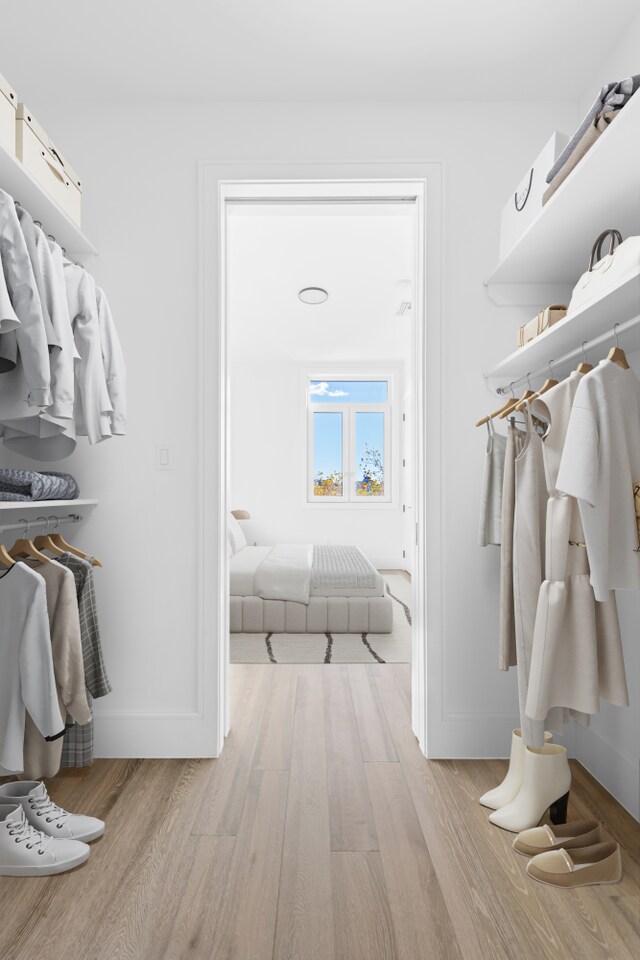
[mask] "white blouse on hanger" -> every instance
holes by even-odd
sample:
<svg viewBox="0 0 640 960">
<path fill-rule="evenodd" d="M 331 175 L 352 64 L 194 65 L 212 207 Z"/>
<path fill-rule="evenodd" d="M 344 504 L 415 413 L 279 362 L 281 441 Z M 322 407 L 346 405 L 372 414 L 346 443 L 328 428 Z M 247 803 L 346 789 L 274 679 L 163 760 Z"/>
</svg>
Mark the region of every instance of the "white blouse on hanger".
<svg viewBox="0 0 640 960">
<path fill-rule="evenodd" d="M 41 734 L 47 739 L 63 735 L 65 723 L 60 711 L 54 673 L 44 580 L 23 563 L 16 563 L 0 576 L 0 605 L 2 609 L 0 620 L 0 756 L 0 775 L 23 771 L 25 716 L 27 710 Z"/>
<path fill-rule="evenodd" d="M 640 483 L 640 382 L 633 372 L 605 359 L 583 379 L 578 388 L 572 410 L 557 482 L 557 489 L 578 499 L 591 573 L 591 581 L 596 599 L 602 602 L 608 599 L 610 589 L 640 589 L 640 556 L 633 495 L 633 483 Z"/>
</svg>

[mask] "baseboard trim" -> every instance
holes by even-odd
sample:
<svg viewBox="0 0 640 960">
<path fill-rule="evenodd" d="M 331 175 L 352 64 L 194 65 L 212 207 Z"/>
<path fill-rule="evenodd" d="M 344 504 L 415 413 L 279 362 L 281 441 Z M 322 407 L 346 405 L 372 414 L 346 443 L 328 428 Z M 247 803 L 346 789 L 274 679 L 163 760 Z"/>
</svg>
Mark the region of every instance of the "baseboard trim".
<svg viewBox="0 0 640 960">
<path fill-rule="evenodd" d="M 636 819 L 640 821 L 640 760 L 632 760 L 622 754 L 591 727 L 586 728 L 576 725 L 576 758 L 595 779 Z"/>
<path fill-rule="evenodd" d="M 137 714 L 118 714 L 96 715 L 94 729 L 94 753 L 97 758 L 143 758 L 148 759 L 197 758 L 210 758 L 216 756 L 212 720 L 197 713 Z"/>
</svg>

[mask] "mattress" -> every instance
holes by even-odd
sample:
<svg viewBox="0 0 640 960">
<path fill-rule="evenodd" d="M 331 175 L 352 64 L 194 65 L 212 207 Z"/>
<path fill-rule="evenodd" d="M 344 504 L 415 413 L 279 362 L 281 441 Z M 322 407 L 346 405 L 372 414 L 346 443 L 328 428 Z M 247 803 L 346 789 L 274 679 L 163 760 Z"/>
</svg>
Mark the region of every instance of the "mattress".
<svg viewBox="0 0 640 960">
<path fill-rule="evenodd" d="M 348 548 L 339 547 L 331 548 L 323 546 L 318 552 L 314 547 L 314 562 L 310 595 L 314 597 L 381 597 L 385 595 L 384 583 L 381 576 L 359 550 L 355 552 L 358 556 L 346 552 Z M 254 588 L 255 573 L 262 562 L 271 550 L 271 546 L 246 546 L 235 554 L 230 561 L 230 595 L 237 597 L 251 597 L 256 595 Z M 343 566 L 345 571 L 351 574 L 351 585 L 345 586 L 332 585 L 339 581 L 335 568 L 336 564 Z M 352 583 L 367 584 L 356 586 Z"/>
</svg>

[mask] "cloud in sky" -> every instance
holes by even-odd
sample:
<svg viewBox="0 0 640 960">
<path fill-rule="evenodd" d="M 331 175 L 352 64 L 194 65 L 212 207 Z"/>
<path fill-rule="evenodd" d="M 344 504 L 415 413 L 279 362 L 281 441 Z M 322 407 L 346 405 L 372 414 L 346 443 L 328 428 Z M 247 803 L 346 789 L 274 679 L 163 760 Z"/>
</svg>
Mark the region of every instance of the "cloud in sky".
<svg viewBox="0 0 640 960">
<path fill-rule="evenodd" d="M 340 389 L 330 390 L 328 382 L 318 382 L 310 384 L 310 396 L 343 397 L 350 395 L 347 392 Z"/>
</svg>

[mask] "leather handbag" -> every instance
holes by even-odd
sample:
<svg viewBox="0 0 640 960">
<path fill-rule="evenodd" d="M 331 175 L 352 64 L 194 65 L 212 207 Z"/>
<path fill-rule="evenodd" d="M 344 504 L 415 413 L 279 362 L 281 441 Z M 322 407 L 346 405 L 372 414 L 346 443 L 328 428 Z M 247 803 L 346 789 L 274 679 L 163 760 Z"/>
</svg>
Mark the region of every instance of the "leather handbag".
<svg viewBox="0 0 640 960">
<path fill-rule="evenodd" d="M 545 331 L 548 327 L 552 326 L 567 315 L 567 306 L 560 304 L 553 304 L 538 313 L 536 317 L 519 328 L 518 342 L 518 346 L 522 347 Z"/>
<path fill-rule="evenodd" d="M 602 296 L 620 284 L 640 266 L 640 236 L 630 237 L 623 241 L 621 234 L 617 229 L 609 229 L 602 232 L 593 245 L 588 269 L 580 278 L 574 288 L 569 306 L 569 313 L 573 313 L 584 305 Z M 603 256 L 603 247 L 607 239 L 609 243 L 608 253 Z"/>
</svg>

